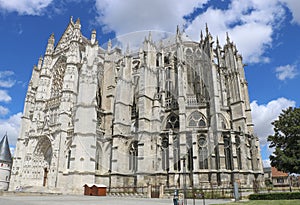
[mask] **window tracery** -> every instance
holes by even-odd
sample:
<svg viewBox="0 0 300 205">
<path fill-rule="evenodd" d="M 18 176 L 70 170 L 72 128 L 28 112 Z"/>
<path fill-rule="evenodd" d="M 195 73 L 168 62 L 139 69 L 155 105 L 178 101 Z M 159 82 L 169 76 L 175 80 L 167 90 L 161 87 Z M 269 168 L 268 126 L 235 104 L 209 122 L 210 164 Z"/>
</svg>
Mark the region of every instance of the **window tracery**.
<svg viewBox="0 0 300 205">
<path fill-rule="evenodd" d="M 136 172 L 138 167 L 137 168 L 138 164 L 138 142 L 136 141 L 134 141 L 130 144 L 129 149 L 129 170 L 133 172 Z"/>
<path fill-rule="evenodd" d="M 231 170 L 233 169 L 232 162 L 232 153 L 231 142 L 230 137 L 226 136 L 224 136 L 223 139 L 224 143 L 224 147 L 225 161 L 225 165 L 226 169 Z"/>
<path fill-rule="evenodd" d="M 238 136 L 235 137 L 236 149 L 237 161 L 238 169 L 241 170 L 242 168 L 241 153 L 241 148 L 240 144 L 241 146 L 240 137 Z"/>
<path fill-rule="evenodd" d="M 207 144 L 207 140 L 205 135 L 202 135 L 198 136 L 198 150 L 199 154 L 198 152 L 199 158 L 199 169 L 208 169 L 208 155 Z"/>
<path fill-rule="evenodd" d="M 188 126 L 193 127 L 206 127 L 206 121 L 203 115 L 202 113 L 201 115 L 201 113 L 197 111 L 198 112 L 193 112 L 190 116 L 188 122 Z"/>
</svg>

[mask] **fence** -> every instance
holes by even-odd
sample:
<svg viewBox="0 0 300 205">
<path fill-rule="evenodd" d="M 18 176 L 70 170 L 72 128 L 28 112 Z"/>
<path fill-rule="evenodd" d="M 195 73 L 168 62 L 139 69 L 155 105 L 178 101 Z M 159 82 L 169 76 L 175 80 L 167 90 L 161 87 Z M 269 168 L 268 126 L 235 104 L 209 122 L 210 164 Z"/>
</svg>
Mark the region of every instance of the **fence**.
<svg viewBox="0 0 300 205">
<path fill-rule="evenodd" d="M 163 185 L 156 186 L 154 185 L 150 185 L 146 186 L 141 186 L 133 187 L 135 186 L 125 187 L 110 187 L 107 194 L 111 196 L 118 196 L 122 197 L 123 196 L 142 197 L 149 198 L 172 198 L 176 189 L 181 194 L 185 194 L 187 199 L 198 199 L 202 198 L 213 199 L 217 199 L 234 198 L 234 190 L 232 185 L 211 187 L 209 188 L 192 188 L 190 187 L 185 189 L 181 188 L 171 187 L 166 187 Z M 240 199 L 249 195 L 249 194 L 259 192 L 259 193 L 274 192 L 284 192 L 282 191 L 288 192 L 290 191 L 289 187 L 285 187 L 277 188 L 277 187 L 270 189 L 267 187 L 260 187 L 255 186 L 253 187 L 239 187 L 239 193 Z M 292 187 L 292 191 L 300 191 L 300 187 Z"/>
</svg>

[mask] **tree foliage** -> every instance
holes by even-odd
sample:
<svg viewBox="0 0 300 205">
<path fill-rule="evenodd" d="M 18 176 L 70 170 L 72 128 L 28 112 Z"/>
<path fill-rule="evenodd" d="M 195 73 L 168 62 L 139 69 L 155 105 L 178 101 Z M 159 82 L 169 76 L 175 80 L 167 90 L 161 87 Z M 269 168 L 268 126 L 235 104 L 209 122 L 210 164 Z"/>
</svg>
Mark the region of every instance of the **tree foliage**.
<svg viewBox="0 0 300 205">
<path fill-rule="evenodd" d="M 279 170 L 288 173 L 300 173 L 300 108 L 292 108 L 290 107 L 282 112 L 278 118 L 278 119 L 271 123 L 274 127 L 274 135 L 269 135 L 268 140 L 270 143 L 269 147 L 276 149 L 270 157 L 271 165 L 275 167 Z"/>
</svg>

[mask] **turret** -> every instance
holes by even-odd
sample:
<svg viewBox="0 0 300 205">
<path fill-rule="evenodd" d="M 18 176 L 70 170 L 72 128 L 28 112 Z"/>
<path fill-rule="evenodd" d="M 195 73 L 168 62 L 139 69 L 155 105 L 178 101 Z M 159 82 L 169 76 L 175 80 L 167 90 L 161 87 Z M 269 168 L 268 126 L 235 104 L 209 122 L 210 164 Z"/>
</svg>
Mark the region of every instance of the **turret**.
<svg viewBox="0 0 300 205">
<path fill-rule="evenodd" d="M 9 183 L 11 171 L 12 159 L 8 141 L 7 136 L 5 134 L 0 143 L 0 165 L 1 163 L 0 170 L 0 190 L 8 190 Z"/>
</svg>

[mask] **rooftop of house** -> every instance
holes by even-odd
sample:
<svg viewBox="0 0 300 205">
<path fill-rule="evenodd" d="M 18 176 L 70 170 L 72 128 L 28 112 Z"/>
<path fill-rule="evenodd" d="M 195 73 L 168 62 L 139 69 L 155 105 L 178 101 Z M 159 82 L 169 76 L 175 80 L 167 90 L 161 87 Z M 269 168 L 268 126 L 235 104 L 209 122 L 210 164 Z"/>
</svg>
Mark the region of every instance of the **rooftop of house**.
<svg viewBox="0 0 300 205">
<path fill-rule="evenodd" d="M 271 167 L 272 175 L 272 177 L 287 177 L 288 175 L 289 174 L 278 170 L 276 169 L 278 168 L 272 167 Z"/>
</svg>

